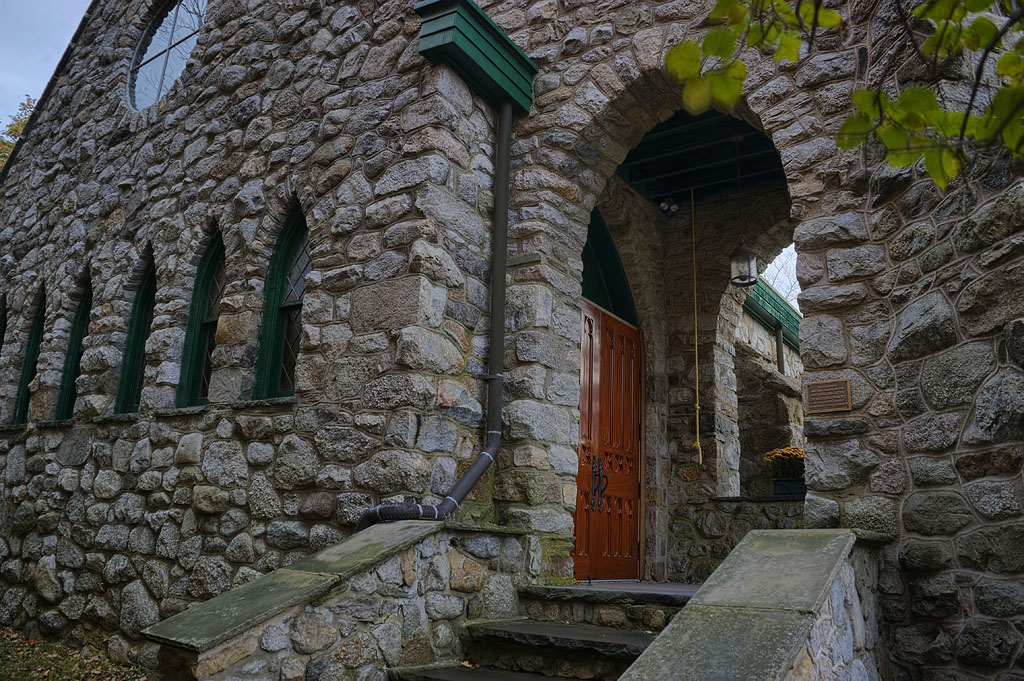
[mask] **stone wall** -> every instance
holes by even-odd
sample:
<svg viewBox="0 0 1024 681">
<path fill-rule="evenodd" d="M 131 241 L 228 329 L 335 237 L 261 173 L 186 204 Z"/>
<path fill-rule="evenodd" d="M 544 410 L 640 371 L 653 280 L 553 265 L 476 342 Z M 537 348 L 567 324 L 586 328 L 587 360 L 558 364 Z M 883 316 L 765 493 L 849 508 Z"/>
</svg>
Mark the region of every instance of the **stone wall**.
<svg viewBox="0 0 1024 681">
<path fill-rule="evenodd" d="M 118 630 L 131 640 L 141 627 L 342 539 L 365 507 L 390 499 L 440 499 L 479 448 L 487 322 L 494 113 L 451 69 L 429 66 L 415 51 L 419 20 L 407 4 L 211 0 L 203 30 L 184 74 L 157 105 L 135 112 L 125 100 L 127 68 L 158 2 L 98 0 L 0 190 L 0 296 L 10 315 L 0 360 L 0 423 L 9 422 L 34 305 L 45 291 L 45 333 L 26 426 L 3 428 L 0 461 L 3 470 L 0 621 L 84 639 Z M 294 205 L 305 211 L 314 266 L 306 281 L 295 398 L 250 402 L 267 266 L 283 221 Z M 227 286 L 221 305 L 209 406 L 173 410 L 193 279 L 213 230 L 220 230 L 226 249 Z M 140 414 L 111 415 L 134 290 L 149 259 L 156 265 L 156 314 L 148 341 Z M 94 295 L 73 421 L 51 424 L 76 301 L 90 278 Z M 493 516 L 490 479 L 480 485 L 462 511 L 468 520 Z M 114 637 L 111 652 L 124 654 L 124 638 Z"/>
<path fill-rule="evenodd" d="M 669 569 L 674 580 L 686 583 L 701 583 L 712 573 L 749 531 L 769 529 L 798 529 L 803 527 L 803 498 L 777 498 L 769 497 L 736 497 L 712 498 L 704 502 L 681 505 L 672 510 L 670 525 L 669 552 Z"/>
<path fill-rule="evenodd" d="M 856 548 L 850 558 L 841 565 L 816 613 L 816 617 L 792 668 L 782 678 L 786 681 L 829 681 L 836 678 L 847 678 L 853 681 L 875 681 L 886 676 L 879 673 L 881 659 L 877 649 L 879 645 L 877 614 L 877 559 L 873 551 Z"/>
<path fill-rule="evenodd" d="M 291 679 L 383 679 L 389 668 L 451 663 L 464 655 L 458 629 L 467 620 L 516 618 L 520 615 L 517 588 L 537 577 L 541 566 L 537 538 L 446 530 L 439 529 L 404 550 L 382 552 L 373 566 L 347 576 L 329 590 L 285 610 L 252 617 L 243 632 L 196 655 L 167 642 L 162 648 L 157 676 L 164 681 L 191 679 L 222 681 L 243 678 L 249 681 L 275 681 Z M 336 564 L 353 557 L 344 555 L 345 544 L 334 548 L 328 560 Z M 209 603 L 205 617 L 217 617 L 216 601 Z M 238 624 L 225 619 L 221 626 Z M 303 569 L 300 564 L 284 573 Z M 187 624 L 175 623 L 181 631 Z"/>
<path fill-rule="evenodd" d="M 882 605 L 897 679 L 920 678 L 922 668 L 963 678 L 988 678 L 1014 667 L 1021 636 L 1009 620 L 1018 607 L 993 596 L 1021 578 L 1015 538 L 1022 530 L 1020 427 L 1023 419 L 1021 357 L 1013 352 L 1024 311 L 1000 291 L 1022 267 L 1016 248 L 1024 190 L 1018 183 L 990 202 L 986 197 L 1009 181 L 1008 175 L 990 174 L 980 182 L 960 181 L 943 196 L 928 182 L 907 171 L 890 173 L 886 184 L 895 196 L 879 205 L 866 219 L 852 212 L 823 223 L 805 223 L 796 230 L 806 314 L 801 336 L 807 379 L 850 378 L 855 412 L 806 419 L 808 487 L 813 490 L 804 516 L 811 526 L 845 525 L 891 543 L 885 553 Z M 965 206 L 984 205 L 965 216 Z"/>
</svg>

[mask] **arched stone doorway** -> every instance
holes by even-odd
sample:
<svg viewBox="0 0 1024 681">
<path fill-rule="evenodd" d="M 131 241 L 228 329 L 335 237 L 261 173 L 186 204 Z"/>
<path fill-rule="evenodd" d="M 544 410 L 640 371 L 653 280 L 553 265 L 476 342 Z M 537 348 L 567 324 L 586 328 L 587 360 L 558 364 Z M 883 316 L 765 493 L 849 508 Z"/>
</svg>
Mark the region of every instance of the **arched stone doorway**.
<svg viewBox="0 0 1024 681">
<path fill-rule="evenodd" d="M 644 345 L 646 366 L 642 578 L 664 580 L 686 573 L 690 546 L 675 541 L 677 530 L 700 522 L 704 512 L 685 501 L 739 493 L 739 443 L 737 427 L 716 427 L 736 414 L 730 351 L 736 324 L 727 319 L 699 327 L 700 381 L 692 364 L 692 323 L 692 296 L 685 301 L 665 284 L 664 272 L 689 260 L 689 239 L 666 245 L 659 222 L 666 219 L 646 197 L 641 203 L 656 216 L 635 228 L 643 237 L 638 245 L 620 239 L 619 222 L 602 202 L 634 192 L 615 172 L 647 132 L 677 113 L 680 91 L 663 76 L 660 53 L 677 38 L 655 28 L 636 35 L 643 51 L 620 55 L 616 64 L 569 65 L 573 81 L 553 91 L 544 81 L 537 92 L 536 107 L 516 128 L 510 231 L 510 316 L 514 321 L 505 350 L 508 371 L 536 370 L 538 381 L 528 390 L 510 386 L 506 411 L 509 456 L 499 459 L 498 477 L 507 474 L 536 490 L 545 490 L 544 501 L 533 502 L 526 492 L 495 500 L 499 522 L 572 537 L 578 471 L 579 413 L 561 388 L 571 381 L 578 385 L 582 256 L 592 209 L 600 206 L 633 288 Z M 703 215 L 705 225 L 744 224 L 751 234 L 746 241 L 766 259 L 791 241 L 794 221 L 825 214 L 833 208 L 823 197 L 819 174 L 844 172 L 852 161 L 813 138 L 820 127 L 816 111 L 787 103 L 786 83 L 770 83 L 777 69 L 768 62 L 764 69 L 752 68 L 749 98 L 736 114 L 774 144 L 786 182 L 769 194 L 747 194 L 739 208 L 758 207 L 757 220 L 738 214 L 720 201 L 721 215 Z M 726 285 L 727 257 L 738 242 L 738 233 L 718 232 L 698 247 L 698 260 L 713 260 L 723 269 L 703 271 L 706 292 L 697 309 L 718 310 Z M 701 411 L 701 432 L 715 434 L 706 444 L 704 461 L 696 465 L 686 443 L 694 423 L 692 383 L 702 385 L 701 395 L 722 408 Z M 556 549 L 546 552 L 544 570 L 551 575 L 571 577 L 568 541 L 562 558 Z M 716 385 L 733 394 L 732 400 L 715 398 Z M 534 349 L 542 342 L 547 349 L 542 358 Z M 661 327 L 658 334 L 647 334 L 648 326 Z M 668 342 L 679 338 L 673 355 Z M 690 235 L 686 224 L 677 234 Z M 685 518 L 669 509 L 684 509 Z"/>
<path fill-rule="evenodd" d="M 577 306 L 583 307 L 582 340 L 579 345 L 581 376 L 577 493 L 574 526 L 578 578 L 700 579 L 752 525 L 737 524 L 734 533 L 720 532 L 713 499 L 740 495 L 740 439 L 734 362 L 736 334 L 745 292 L 728 285 L 728 255 L 741 239 L 747 239 L 766 261 L 790 241 L 789 200 L 777 153 L 763 133 L 734 118 L 715 113 L 698 120 L 681 113 L 650 131 L 606 184 L 598 199 L 582 252 L 582 287 Z M 634 524 L 640 546 L 638 573 L 600 572 L 578 563 L 594 542 L 587 537 L 595 531 L 589 519 L 600 499 L 601 478 L 593 466 L 592 379 L 593 313 L 587 299 L 638 328 L 643 350 L 642 418 L 637 422 L 637 445 L 643 449 L 635 470 L 643 498 Z M 731 150 L 728 156 L 691 173 L 686 166 L 694 161 L 683 152 L 694 146 L 714 152 L 716 144 Z M 774 165 L 740 168 L 740 186 L 736 186 L 736 160 L 754 155 L 774 159 Z M 697 384 L 701 398 L 702 458 L 698 454 L 695 443 Z M 690 205 L 668 194 L 687 195 L 694 184 L 695 207 L 691 226 Z M 754 143 L 754 150 L 737 148 L 737 132 Z M 698 282 L 694 288 L 692 253 L 696 247 Z M 633 555 L 619 547 L 607 550 L 616 556 Z M 609 409 L 607 393 L 597 411 Z M 699 376 L 693 361 L 696 336 Z M 622 531 L 608 532 L 621 540 Z M 675 207 L 658 207 L 668 201 Z"/>
</svg>

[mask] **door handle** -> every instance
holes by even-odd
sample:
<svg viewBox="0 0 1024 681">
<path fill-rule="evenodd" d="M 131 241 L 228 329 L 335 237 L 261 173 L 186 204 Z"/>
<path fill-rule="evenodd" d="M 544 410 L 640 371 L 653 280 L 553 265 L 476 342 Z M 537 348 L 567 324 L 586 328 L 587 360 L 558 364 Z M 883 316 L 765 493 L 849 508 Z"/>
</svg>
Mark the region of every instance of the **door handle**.
<svg viewBox="0 0 1024 681">
<path fill-rule="evenodd" d="M 604 494 L 609 484 L 609 476 L 604 471 L 603 457 L 598 456 L 592 468 L 592 495 L 591 510 L 603 511 L 603 501 Z"/>
</svg>

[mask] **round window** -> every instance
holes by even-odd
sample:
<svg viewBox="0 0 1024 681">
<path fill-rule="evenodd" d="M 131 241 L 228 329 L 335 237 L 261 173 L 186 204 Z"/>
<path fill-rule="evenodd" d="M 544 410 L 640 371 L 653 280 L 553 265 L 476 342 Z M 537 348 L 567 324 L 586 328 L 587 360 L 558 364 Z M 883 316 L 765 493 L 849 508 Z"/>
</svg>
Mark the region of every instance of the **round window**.
<svg viewBox="0 0 1024 681">
<path fill-rule="evenodd" d="M 203 22 L 207 0 L 174 0 L 166 5 L 155 18 L 138 48 L 130 74 L 129 87 L 130 100 L 136 108 L 144 108 L 158 101 L 168 90 L 181 73 L 196 42 Z"/>
</svg>

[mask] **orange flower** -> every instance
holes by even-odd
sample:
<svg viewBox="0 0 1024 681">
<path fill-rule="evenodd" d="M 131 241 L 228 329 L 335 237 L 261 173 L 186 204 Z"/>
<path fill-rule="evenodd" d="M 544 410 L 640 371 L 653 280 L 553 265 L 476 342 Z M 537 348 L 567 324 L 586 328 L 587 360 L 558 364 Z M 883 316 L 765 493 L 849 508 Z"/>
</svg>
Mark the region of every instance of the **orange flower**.
<svg viewBox="0 0 1024 681">
<path fill-rule="evenodd" d="M 796 446 L 790 446 L 771 450 L 765 454 L 762 460 L 771 466 L 773 478 L 802 478 L 804 474 L 804 449 Z"/>
</svg>

